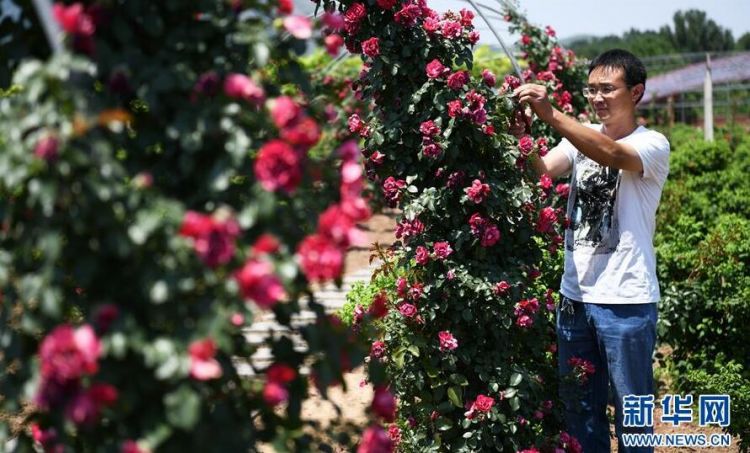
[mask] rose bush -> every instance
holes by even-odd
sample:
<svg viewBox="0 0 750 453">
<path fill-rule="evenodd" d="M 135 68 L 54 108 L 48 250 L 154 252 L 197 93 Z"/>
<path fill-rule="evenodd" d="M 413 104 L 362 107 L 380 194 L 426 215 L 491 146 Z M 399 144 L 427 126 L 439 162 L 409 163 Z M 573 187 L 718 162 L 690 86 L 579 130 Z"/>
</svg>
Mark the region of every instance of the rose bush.
<svg viewBox="0 0 750 453">
<path fill-rule="evenodd" d="M 362 362 L 367 348 L 313 299 L 309 283 L 341 279 L 344 253 L 359 237 L 354 225 L 370 214 L 361 193 L 364 182 L 357 143 L 328 133 L 325 108 L 311 101 L 310 78 L 297 59 L 314 31 L 315 22 L 293 14 L 291 2 L 128 2 L 123 5 L 95 1 L 55 5 L 54 14 L 64 31 L 67 51 L 47 61 L 23 61 L 0 101 L 0 363 L 0 446 L 11 436 L 16 450 L 73 451 L 245 451 L 264 441 L 292 450 L 319 449 L 301 417 L 301 404 L 312 384 L 322 390 L 342 380 L 342 373 Z M 316 315 L 315 324 L 298 329 L 308 348 L 301 352 L 288 334 L 269 339 L 273 363 L 250 378 L 241 374 L 254 350 L 242 333 L 260 310 L 272 310 L 278 322 L 291 327 L 291 317 L 302 308 L 303 301 Z M 373 420 L 374 440 L 384 430 Z M 387 407 L 387 398 L 379 394 L 378 407 Z M 326 136 L 326 150 L 316 148 Z"/>
<path fill-rule="evenodd" d="M 565 193 L 564 187 L 556 193 L 550 181 L 534 177 L 527 160 L 545 144 L 529 137 L 520 143 L 505 132 L 517 107 L 504 89 L 499 95 L 492 89 L 503 76 L 484 71 L 472 76 L 472 46 L 478 38 L 470 12 L 438 14 L 422 2 L 324 2 L 320 3 L 326 13 L 342 12 L 345 20 L 343 37 L 349 51 L 361 54 L 365 67 L 357 83 L 355 95 L 374 101 L 371 114 L 350 117 L 350 127 L 368 132 L 363 135 L 368 178 L 381 186 L 386 203 L 403 211 L 394 233 L 399 240 L 391 254 L 382 253 L 384 279 L 376 276 L 377 291 L 357 290 L 358 297 L 371 297 L 347 309 L 353 324 L 382 326 L 382 336 L 373 339 L 369 366 L 386 363 L 391 389 L 398 401 L 396 422 L 387 432 L 402 451 L 561 448 L 575 452 L 577 443 L 560 430 L 554 362 L 553 291 L 541 283 L 543 253 L 556 250 L 565 213 L 548 206 L 552 198 Z M 386 303 L 387 314 L 375 316 L 372 307 Z M 378 39 L 377 56 L 367 49 L 373 39 Z"/>
</svg>

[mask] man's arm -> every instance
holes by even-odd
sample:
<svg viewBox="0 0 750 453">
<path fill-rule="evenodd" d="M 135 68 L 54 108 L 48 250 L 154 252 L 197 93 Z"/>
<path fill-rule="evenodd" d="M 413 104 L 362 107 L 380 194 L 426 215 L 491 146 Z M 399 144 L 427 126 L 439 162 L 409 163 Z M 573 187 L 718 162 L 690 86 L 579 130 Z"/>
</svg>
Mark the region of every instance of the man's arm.
<svg viewBox="0 0 750 453">
<path fill-rule="evenodd" d="M 521 86 L 514 91 L 520 102 L 528 103 L 540 119 L 550 125 L 573 144 L 580 152 L 601 165 L 636 172 L 643 172 L 643 166 L 640 157 L 634 147 L 628 144 L 616 142 L 602 133 L 587 127 L 572 118 L 553 108 L 548 100 L 545 86 L 530 84 L 526 84 Z"/>
<path fill-rule="evenodd" d="M 534 156 L 530 159 L 535 170 L 539 175 L 546 174 L 554 179 L 567 173 L 571 170 L 572 164 L 563 150 L 556 147 L 549 151 L 544 157 Z"/>
</svg>

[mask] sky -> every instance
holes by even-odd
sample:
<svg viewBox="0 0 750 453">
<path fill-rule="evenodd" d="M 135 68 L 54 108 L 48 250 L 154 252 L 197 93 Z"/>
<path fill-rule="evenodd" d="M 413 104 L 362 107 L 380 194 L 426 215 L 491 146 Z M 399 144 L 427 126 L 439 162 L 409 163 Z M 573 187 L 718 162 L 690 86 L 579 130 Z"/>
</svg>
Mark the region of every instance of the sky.
<svg viewBox="0 0 750 453">
<path fill-rule="evenodd" d="M 672 17 L 677 10 L 698 9 L 706 12 L 708 18 L 713 20 L 719 25 L 732 31 L 735 40 L 750 30 L 750 0 L 620 0 L 616 1 L 578 0 L 518 0 L 519 9 L 526 12 L 526 16 L 531 22 L 541 26 L 550 25 L 557 31 L 558 38 L 563 39 L 582 34 L 600 36 L 612 34 L 619 35 L 632 28 L 643 30 L 657 30 L 663 25 L 672 25 Z M 428 0 L 428 5 L 439 12 L 449 9 L 456 10 L 471 6 L 464 0 Z M 507 24 L 496 16 L 489 19 L 509 45 L 515 40 L 507 31 Z M 488 27 L 480 20 L 475 20 L 475 24 L 482 35 L 481 43 L 495 44 L 496 42 Z M 495 0 L 474 0 L 487 6 L 496 7 L 500 4 Z"/>
</svg>

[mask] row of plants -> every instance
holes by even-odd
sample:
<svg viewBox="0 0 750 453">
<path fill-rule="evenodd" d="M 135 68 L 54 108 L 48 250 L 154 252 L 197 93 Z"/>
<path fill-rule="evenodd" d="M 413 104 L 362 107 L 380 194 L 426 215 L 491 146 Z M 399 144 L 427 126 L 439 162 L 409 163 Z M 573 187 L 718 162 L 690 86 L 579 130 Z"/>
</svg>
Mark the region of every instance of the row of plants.
<svg viewBox="0 0 750 453">
<path fill-rule="evenodd" d="M 726 430 L 739 438 L 742 451 L 750 450 L 750 347 L 747 342 L 747 327 L 750 323 L 750 192 L 745 181 L 750 167 L 750 133 L 738 128 L 719 130 L 715 142 L 704 142 L 701 130 L 681 125 L 669 131 L 671 146 L 670 171 L 658 213 L 655 242 L 659 277 L 662 287 L 662 298 L 659 309 L 659 340 L 671 346 L 673 352 L 663 361 L 671 373 L 675 391 L 697 394 L 728 394 L 731 398 L 731 424 Z"/>
<path fill-rule="evenodd" d="M 471 11 L 437 13 L 421 2 L 401 4 L 382 0 L 375 2 L 321 2 L 324 11 L 341 11 L 346 19 L 344 38 L 350 49 L 360 51 L 365 68 L 356 84 L 358 95 L 373 102 L 369 116 L 355 119 L 368 131 L 364 147 L 368 177 L 381 188 L 386 204 L 399 209 L 394 246 L 377 252 L 383 263 L 369 284 L 355 284 L 340 315 L 343 321 L 372 339 L 367 366 L 385 365 L 389 387 L 398 400 L 397 417 L 387 431 L 400 451 L 550 450 L 581 451 L 577 441 L 561 430 L 560 408 L 557 402 L 557 378 L 553 314 L 559 281 L 560 229 L 566 220 L 561 206 L 567 196 L 567 184 L 555 185 L 546 175 L 539 179 L 527 163 L 532 154 L 544 154 L 556 139 L 544 124 L 528 120 L 530 133 L 519 140 L 505 133 L 513 119 L 527 115 L 508 95 L 522 80 L 475 66 L 471 46 L 476 40 Z M 528 63 L 523 79 L 547 84 L 556 105 L 574 116 L 579 114 L 581 78 L 569 74 L 583 71 L 572 55 L 558 47 L 552 28 L 541 31 L 510 10 L 507 18 L 527 36 L 522 42 Z M 573 388 L 588 376 L 587 363 L 575 363 L 568 382 Z M 576 80 L 572 87 L 564 87 L 562 79 Z"/>
<path fill-rule="evenodd" d="M 313 299 L 310 283 L 342 280 L 344 251 L 360 237 L 355 225 L 369 217 L 358 136 L 328 125 L 333 112 L 319 101 L 300 59 L 311 39 L 322 41 L 343 25 L 344 17 L 332 12 L 315 20 L 294 14 L 292 2 L 218 1 L 195 2 L 95 1 L 56 3 L 52 12 L 65 35 L 66 50 L 44 61 L 20 58 L 10 87 L 3 87 L 0 103 L 0 408 L 0 447 L 22 452 L 115 451 L 249 451 L 266 442 L 285 450 L 321 450 L 320 427 L 302 417 L 301 405 L 313 385 L 325 396 L 327 387 L 343 383 L 343 373 L 363 362 L 367 346 Z M 289 326 L 304 302 L 318 316 L 314 324 L 298 329 L 309 349 L 301 353 L 287 334 L 269 340 L 273 364 L 248 376 L 240 373 L 255 350 L 242 333 L 260 310 L 272 311 L 279 323 Z M 362 452 L 391 445 L 379 421 L 393 419 L 393 395 L 381 390 L 372 404 L 372 423 L 362 435 Z M 374 365 L 370 379 L 377 386 L 382 375 Z M 353 448 L 351 436 L 335 439 Z"/>
</svg>

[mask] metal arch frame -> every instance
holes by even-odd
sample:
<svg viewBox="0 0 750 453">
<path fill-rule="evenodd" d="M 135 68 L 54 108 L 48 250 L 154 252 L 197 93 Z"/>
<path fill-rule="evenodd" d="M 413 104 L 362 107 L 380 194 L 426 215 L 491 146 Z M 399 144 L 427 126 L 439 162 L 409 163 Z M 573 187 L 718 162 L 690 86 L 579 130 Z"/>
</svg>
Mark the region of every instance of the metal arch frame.
<svg viewBox="0 0 750 453">
<path fill-rule="evenodd" d="M 61 29 L 53 17 L 52 8 L 52 4 L 50 0 L 33 0 L 33 3 L 53 54 L 58 54 L 63 51 L 62 43 L 60 39 Z"/>
</svg>

